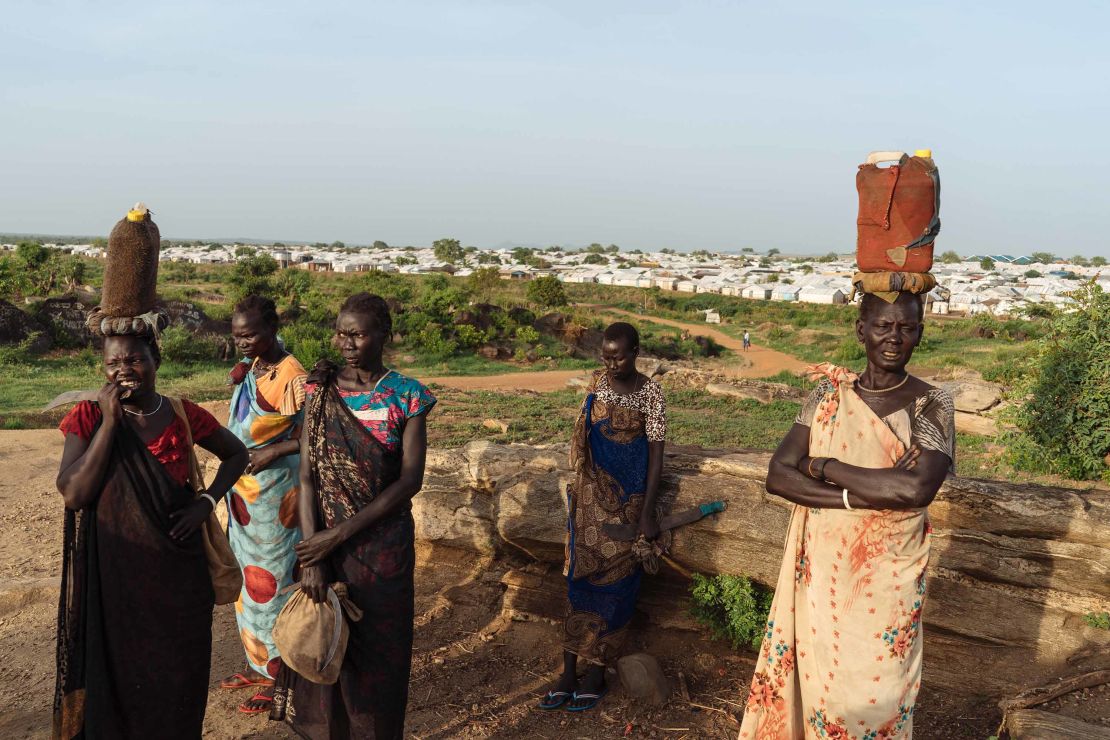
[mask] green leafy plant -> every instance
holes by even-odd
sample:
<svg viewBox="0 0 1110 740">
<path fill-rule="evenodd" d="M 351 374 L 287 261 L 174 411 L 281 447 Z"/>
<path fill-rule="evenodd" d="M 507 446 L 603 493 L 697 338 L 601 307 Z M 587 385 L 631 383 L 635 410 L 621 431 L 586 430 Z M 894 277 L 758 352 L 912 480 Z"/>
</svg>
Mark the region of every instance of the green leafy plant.
<svg viewBox="0 0 1110 740">
<path fill-rule="evenodd" d="M 763 637 L 774 591 L 755 584 L 746 577 L 724 574 L 709 577 L 694 573 L 690 588 L 691 600 L 691 612 L 697 621 L 705 626 L 717 637 L 728 640 L 736 650 L 745 644 L 757 650 Z"/>
<path fill-rule="evenodd" d="M 1102 611 L 1104 612 L 1092 612 L 1088 613 L 1084 616 L 1084 620 L 1089 626 L 1100 629 L 1106 630 L 1110 630 L 1110 612 Z"/>
<path fill-rule="evenodd" d="M 1110 416 L 1110 296 L 1095 281 L 1088 281 L 1073 292 L 1074 310 L 1060 312 L 1047 322 L 1048 335 L 1033 345 L 1034 349 L 1011 393 L 1017 402 L 1008 418 L 1017 429 L 1004 435 L 1009 461 L 1017 468 L 1034 472 L 1059 474 L 1077 480 L 1110 479 L 1110 468 L 1104 460 L 1110 450 L 1110 426 L 1105 422 Z"/>
</svg>

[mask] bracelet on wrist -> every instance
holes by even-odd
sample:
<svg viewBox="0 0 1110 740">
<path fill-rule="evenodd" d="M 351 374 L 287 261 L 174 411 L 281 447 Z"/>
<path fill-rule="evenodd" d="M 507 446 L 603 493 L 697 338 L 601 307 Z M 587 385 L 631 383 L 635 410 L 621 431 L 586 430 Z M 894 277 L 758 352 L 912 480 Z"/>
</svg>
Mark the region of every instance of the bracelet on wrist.
<svg viewBox="0 0 1110 740">
<path fill-rule="evenodd" d="M 210 503 L 213 511 L 215 511 L 217 505 L 215 500 L 213 496 L 206 492 L 202 492 L 198 495 L 203 498 L 208 500 Z"/>
</svg>

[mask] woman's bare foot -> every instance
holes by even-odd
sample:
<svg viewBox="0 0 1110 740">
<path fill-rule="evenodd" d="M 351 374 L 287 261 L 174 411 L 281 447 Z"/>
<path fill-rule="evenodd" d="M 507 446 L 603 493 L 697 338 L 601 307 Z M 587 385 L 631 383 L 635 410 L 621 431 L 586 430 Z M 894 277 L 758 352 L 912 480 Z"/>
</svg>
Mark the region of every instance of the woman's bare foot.
<svg viewBox="0 0 1110 740">
<path fill-rule="evenodd" d="M 246 714 L 256 714 L 269 711 L 273 701 L 274 690 L 274 686 L 272 685 L 258 692 L 252 697 L 239 705 L 239 711 Z"/>
</svg>

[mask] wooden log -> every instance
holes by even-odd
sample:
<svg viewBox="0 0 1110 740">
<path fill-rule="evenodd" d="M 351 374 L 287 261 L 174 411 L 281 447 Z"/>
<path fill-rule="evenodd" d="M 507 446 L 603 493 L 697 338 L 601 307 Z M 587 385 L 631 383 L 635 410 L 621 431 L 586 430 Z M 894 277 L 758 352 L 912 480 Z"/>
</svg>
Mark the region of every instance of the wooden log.
<svg viewBox="0 0 1110 740">
<path fill-rule="evenodd" d="M 1000 701 L 998 706 L 1004 713 L 1020 709 L 1026 709 L 1045 703 L 1065 694 L 1078 690 L 1110 683 L 1110 670 L 1100 670 L 1060 679 L 1050 684 L 1025 690 L 1016 696 Z"/>
<path fill-rule="evenodd" d="M 1007 714 L 1003 719 L 1004 736 L 1014 740 L 1110 740 L 1110 728 L 1085 722 L 1064 716 L 1034 709 L 1020 709 Z"/>
</svg>

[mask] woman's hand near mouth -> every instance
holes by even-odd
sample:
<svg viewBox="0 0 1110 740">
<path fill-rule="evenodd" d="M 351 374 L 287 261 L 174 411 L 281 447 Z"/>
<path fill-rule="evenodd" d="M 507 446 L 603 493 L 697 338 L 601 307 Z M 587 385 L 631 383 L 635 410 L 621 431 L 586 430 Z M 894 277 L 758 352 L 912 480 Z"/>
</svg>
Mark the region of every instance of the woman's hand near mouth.
<svg viewBox="0 0 1110 740">
<path fill-rule="evenodd" d="M 111 428 L 123 419 L 123 407 L 121 402 L 124 396 L 125 389 L 121 384 L 108 382 L 100 390 L 97 397 L 97 402 L 101 410 L 104 425 Z"/>
</svg>

